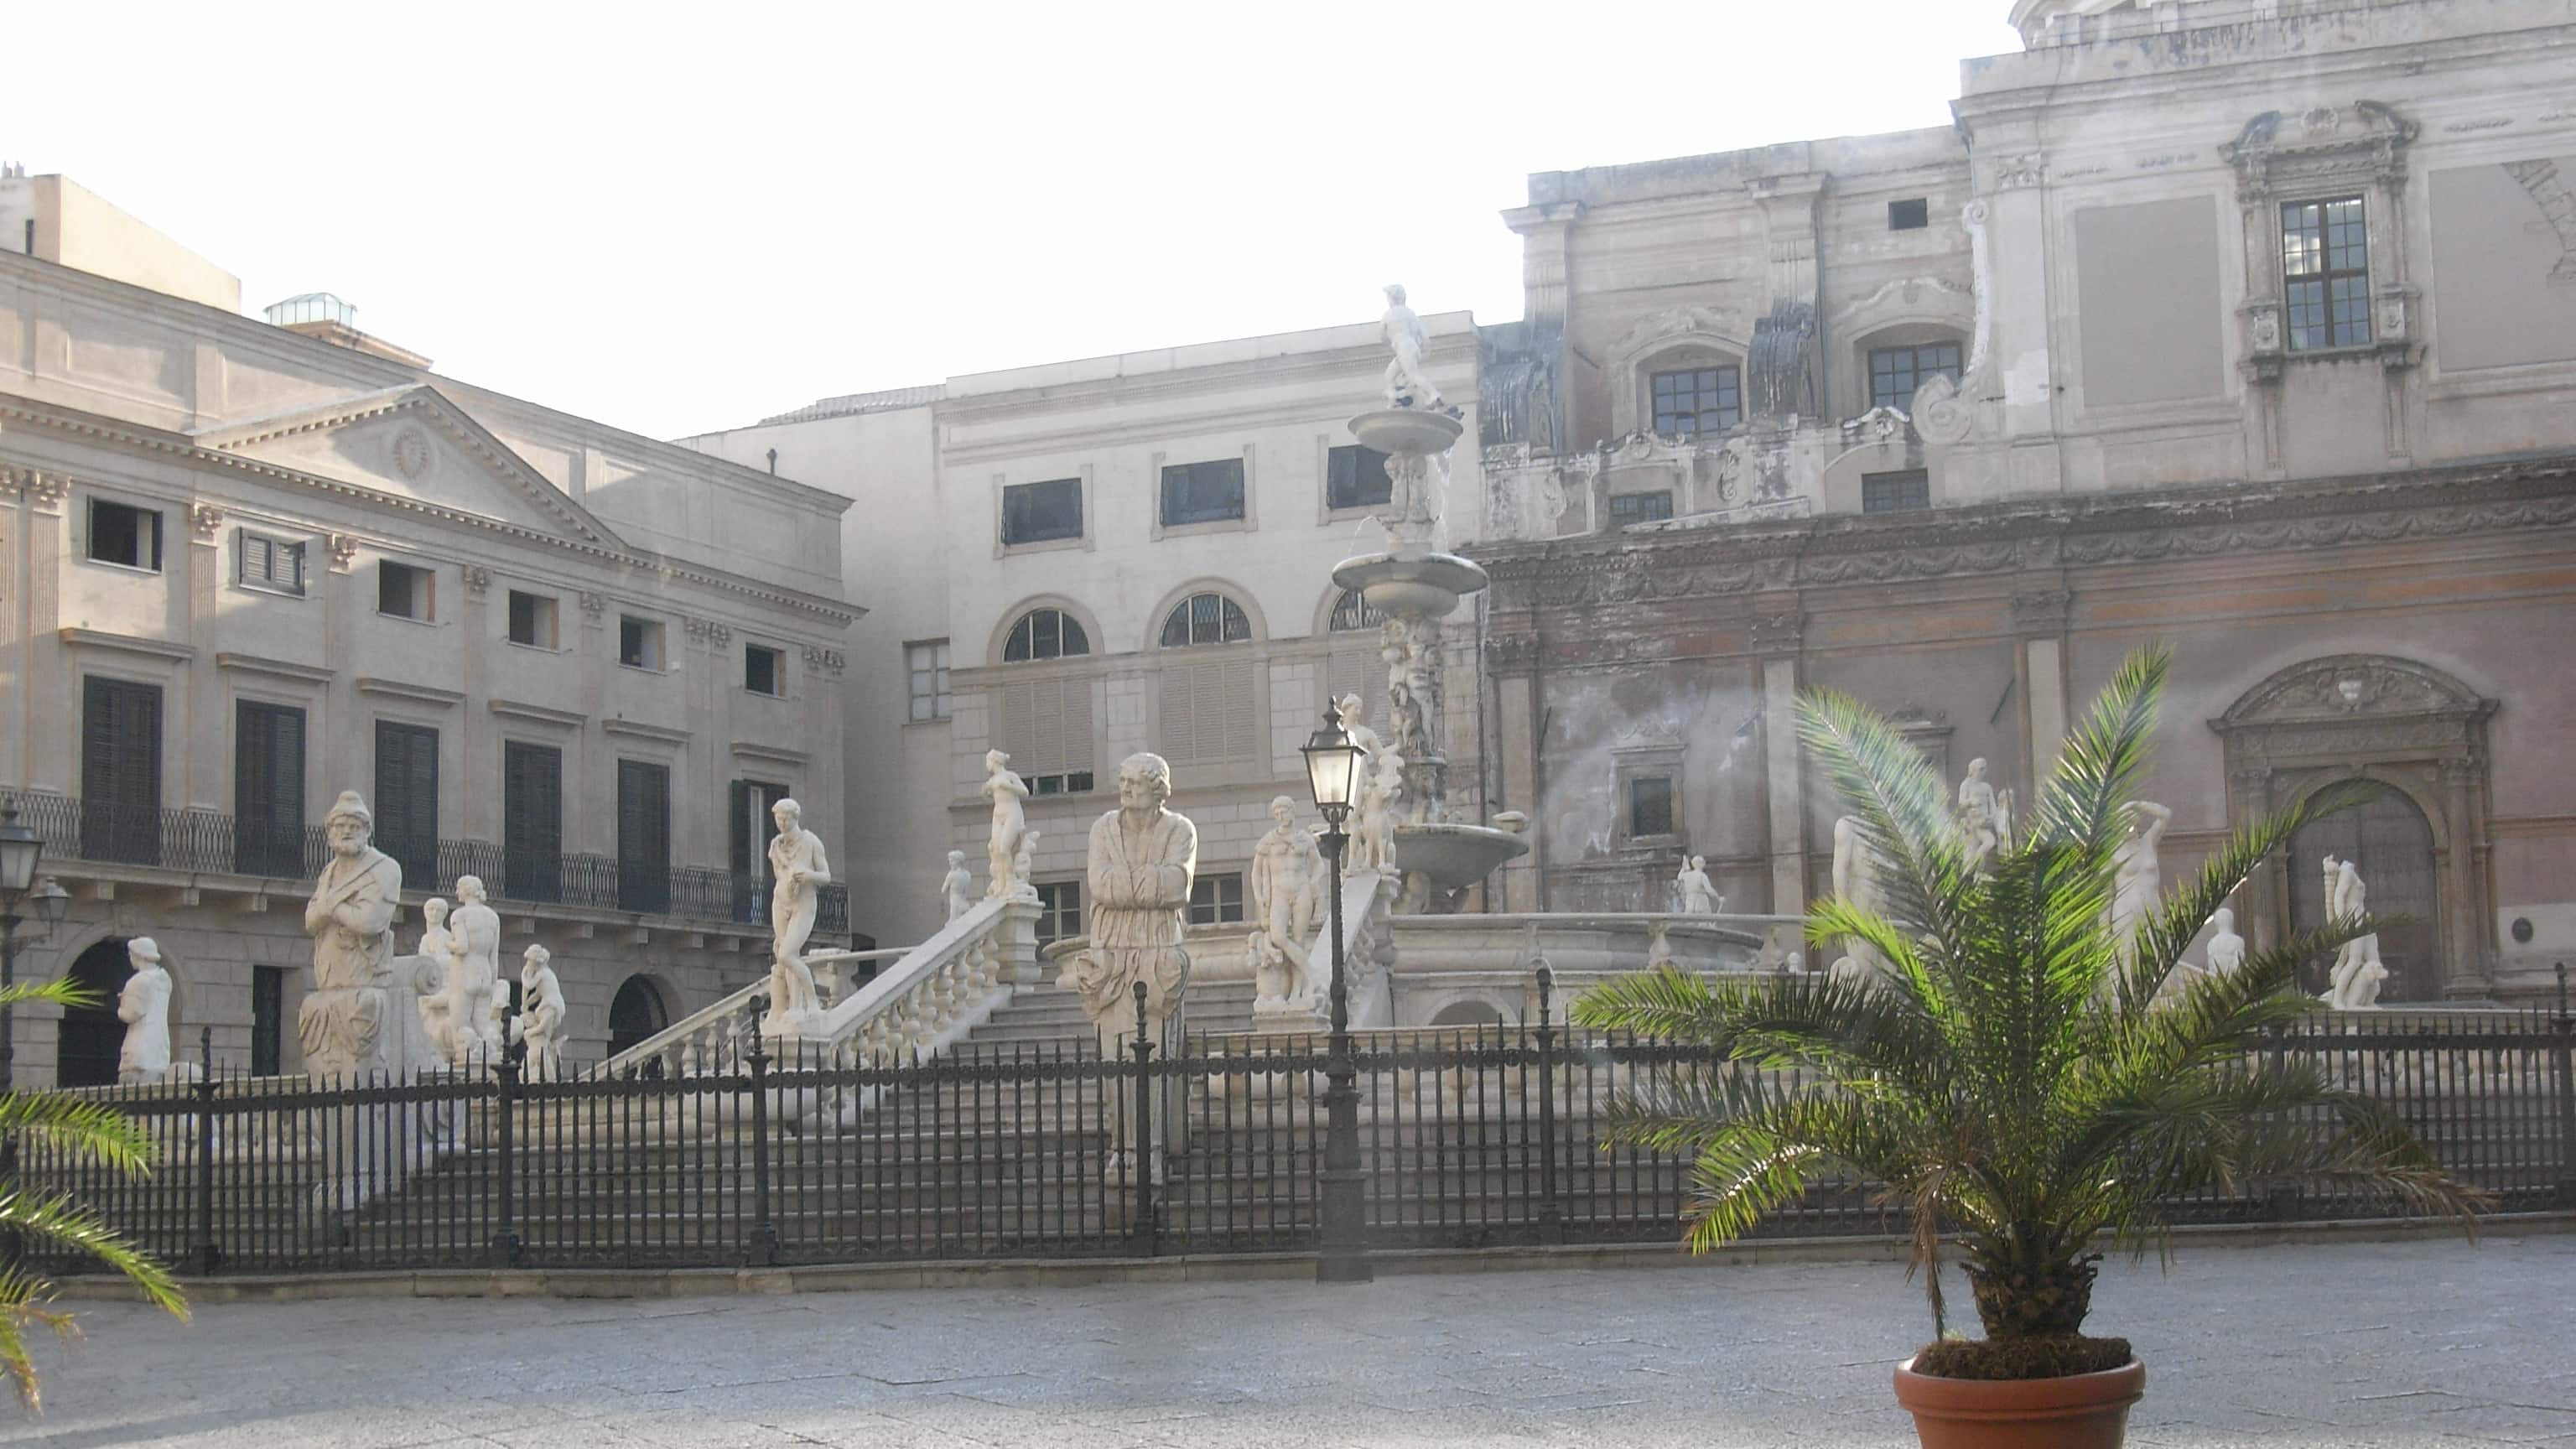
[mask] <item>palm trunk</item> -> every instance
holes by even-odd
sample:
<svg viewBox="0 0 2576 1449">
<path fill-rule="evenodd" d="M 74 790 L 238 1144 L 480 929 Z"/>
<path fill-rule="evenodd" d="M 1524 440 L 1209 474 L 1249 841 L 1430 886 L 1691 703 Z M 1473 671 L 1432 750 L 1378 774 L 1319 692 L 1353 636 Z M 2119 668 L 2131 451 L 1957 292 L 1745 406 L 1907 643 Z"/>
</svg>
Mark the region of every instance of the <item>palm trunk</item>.
<svg viewBox="0 0 2576 1449">
<path fill-rule="evenodd" d="M 2090 1308 L 2090 1296 L 2097 1273 L 2098 1254 L 2075 1257 L 1967 1266 L 1976 1307 L 1987 1337 L 1991 1340 L 2068 1336 L 2079 1333 Z"/>
</svg>

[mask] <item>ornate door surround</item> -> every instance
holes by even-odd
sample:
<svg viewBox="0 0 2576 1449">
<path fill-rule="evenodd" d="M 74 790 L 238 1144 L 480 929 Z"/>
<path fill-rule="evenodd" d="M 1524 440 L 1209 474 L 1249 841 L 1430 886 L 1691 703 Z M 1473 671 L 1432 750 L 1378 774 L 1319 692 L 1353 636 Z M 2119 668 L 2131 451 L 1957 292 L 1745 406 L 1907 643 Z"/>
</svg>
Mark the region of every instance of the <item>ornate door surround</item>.
<svg viewBox="0 0 2576 1449">
<path fill-rule="evenodd" d="M 2489 785 L 2486 722 L 2498 706 L 2438 669 L 2395 656 L 2349 654 L 2316 658 L 2276 672 L 2240 697 L 2223 715 L 2208 722 L 2225 744 L 2230 828 L 2241 828 L 2262 813 L 2285 807 L 2335 780 L 2358 777 L 2381 782 L 2411 798 L 2433 828 L 2441 989 L 2447 999 L 2484 997 L 2491 990 Z M 2289 879 L 2277 858 L 2260 866 L 2243 891 L 2258 946 L 2283 940 L 2290 920 Z"/>
</svg>

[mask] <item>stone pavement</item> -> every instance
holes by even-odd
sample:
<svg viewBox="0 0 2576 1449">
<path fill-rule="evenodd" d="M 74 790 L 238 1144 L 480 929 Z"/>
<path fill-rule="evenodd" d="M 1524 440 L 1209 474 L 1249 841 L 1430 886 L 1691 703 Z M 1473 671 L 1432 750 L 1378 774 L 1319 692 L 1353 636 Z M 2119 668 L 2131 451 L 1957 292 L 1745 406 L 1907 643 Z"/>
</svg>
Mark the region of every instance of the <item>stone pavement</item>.
<svg viewBox="0 0 2576 1449">
<path fill-rule="evenodd" d="M 44 1354 L 50 1410 L 42 1420 L 0 1419 L 0 1442 L 87 1446 L 768 1446 L 1294 1449 L 1298 1446 L 1911 1446 L 1915 1441 L 1889 1390 L 1888 1367 L 1928 1336 L 1928 1313 L 1896 1264 L 1839 1263 L 1395 1276 L 1358 1289 L 1258 1281 L 612 1301 L 372 1299 L 208 1306 L 186 1327 L 126 1304 L 78 1304 L 88 1342 Z M 2130 1440 L 2141 1447 L 2576 1444 L 2576 1236 L 2193 1249 L 2172 1266 L 2106 1264 L 2093 1326 L 2134 1339 L 2150 1369 Z"/>
</svg>

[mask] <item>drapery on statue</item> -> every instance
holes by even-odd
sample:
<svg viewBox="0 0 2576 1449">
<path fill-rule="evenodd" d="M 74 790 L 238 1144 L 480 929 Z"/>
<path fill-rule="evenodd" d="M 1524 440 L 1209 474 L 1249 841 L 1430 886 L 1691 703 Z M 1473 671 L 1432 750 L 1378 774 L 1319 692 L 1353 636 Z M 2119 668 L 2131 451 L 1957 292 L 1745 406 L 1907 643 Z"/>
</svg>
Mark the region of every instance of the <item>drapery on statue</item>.
<svg viewBox="0 0 2576 1449">
<path fill-rule="evenodd" d="M 948 854 L 949 869 L 943 880 L 941 888 L 946 921 L 952 922 L 971 910 L 973 905 L 973 877 L 965 866 L 965 851 L 952 849 Z"/>
<path fill-rule="evenodd" d="M 2162 837 L 2173 816 L 2170 808 L 2144 800 L 2130 802 L 2132 834 L 2114 852 L 2115 871 L 2114 894 L 2108 923 L 2116 951 L 2123 961 L 2129 958 L 2133 933 L 2160 896 L 2160 865 L 2157 851 Z"/>
<path fill-rule="evenodd" d="M 315 1078 L 403 1069 L 399 1023 L 388 1033 L 393 981 L 388 966 L 394 945 L 390 928 L 401 890 L 400 864 L 371 847 L 373 818 L 357 791 L 343 791 L 325 817 L 324 832 L 333 856 L 322 872 L 304 915 L 304 927 L 314 942 L 314 987 L 299 1006 L 297 1028 L 306 1068 Z"/>
<path fill-rule="evenodd" d="M 1195 824 L 1165 807 L 1172 791 L 1170 766 L 1159 755 L 1139 752 L 1122 761 L 1119 771 L 1119 808 L 1102 815 L 1091 828 L 1087 842 L 1088 942 L 1073 964 L 1072 982 L 1096 1031 L 1103 1057 L 1122 1057 L 1140 1026 L 1134 987 L 1145 987 L 1142 1029 L 1149 1040 L 1168 1046 L 1170 1022 L 1186 991 L 1191 963 L 1182 943 L 1198 845 Z M 1136 1165 L 1132 1110 L 1113 1115 L 1113 1143 L 1105 1169 L 1111 1182 L 1125 1182 Z M 1145 1145 L 1145 1170 L 1160 1177 L 1159 1142 Z M 1156 1113 L 1157 1133 L 1169 1114 Z"/>
<path fill-rule="evenodd" d="M 1294 801 L 1282 794 L 1269 805 L 1275 827 L 1256 844 L 1249 874 L 1253 928 L 1248 938 L 1256 986 L 1256 999 L 1302 1000 L 1313 994 L 1314 984 L 1306 980 L 1306 962 L 1315 933 L 1319 852 L 1313 834 L 1296 823 Z"/>
<path fill-rule="evenodd" d="M 1016 873 L 1026 828 L 1024 805 L 1031 792 L 1020 775 L 1008 769 L 1009 753 L 993 749 L 986 754 L 988 777 L 979 793 L 992 802 L 991 828 L 988 843 L 988 898 L 1009 899 L 1018 894 Z"/>
<path fill-rule="evenodd" d="M 1382 317 L 1382 335 L 1392 355 L 1384 378 L 1384 394 L 1387 407 L 1428 410 L 1454 417 L 1463 416 L 1458 409 L 1447 404 L 1429 378 L 1425 358 L 1428 345 L 1427 333 L 1416 313 L 1408 306 L 1405 287 L 1392 283 L 1383 289 L 1388 305 Z"/>
<path fill-rule="evenodd" d="M 2331 971 L 2329 990 L 2319 997 L 2336 1010 L 2375 1009 L 2381 987 L 2388 974 L 2382 962 L 2376 932 L 2349 940 L 2340 947 Z M 2326 918 L 2333 922 L 2367 915 L 2367 889 L 2352 860 L 2339 861 L 2329 853 L 2324 857 Z"/>
<path fill-rule="evenodd" d="M 562 1028 L 565 1008 L 559 981 L 550 964 L 550 953 L 540 944 L 531 944 L 524 953 L 521 980 L 522 1010 L 513 1025 L 513 1035 L 526 1044 L 525 1076 L 528 1081 L 552 1081 L 561 1075 Z"/>
<path fill-rule="evenodd" d="M 117 1079 L 120 1084 L 159 1083 L 169 1078 L 171 1063 L 171 1042 L 168 1015 L 173 990 L 171 978 L 162 965 L 160 951 L 153 938 L 137 937 L 127 943 L 132 973 L 119 992 L 117 1017 L 128 1026 L 120 1047 Z"/>
<path fill-rule="evenodd" d="M 819 887 L 832 879 L 820 838 L 801 826 L 801 805 L 792 799 L 782 798 L 771 808 L 777 832 L 768 845 L 767 857 L 772 879 L 773 964 L 770 982 L 770 1010 L 762 1025 L 764 1035 L 801 1036 L 820 1007 L 814 977 L 802 955 L 818 915 Z"/>
<path fill-rule="evenodd" d="M 1704 855 L 1686 858 L 1674 881 L 1674 909 L 1682 914 L 1718 914 L 1724 910 L 1724 898 L 1716 892 L 1713 882 L 1706 872 Z"/>
</svg>

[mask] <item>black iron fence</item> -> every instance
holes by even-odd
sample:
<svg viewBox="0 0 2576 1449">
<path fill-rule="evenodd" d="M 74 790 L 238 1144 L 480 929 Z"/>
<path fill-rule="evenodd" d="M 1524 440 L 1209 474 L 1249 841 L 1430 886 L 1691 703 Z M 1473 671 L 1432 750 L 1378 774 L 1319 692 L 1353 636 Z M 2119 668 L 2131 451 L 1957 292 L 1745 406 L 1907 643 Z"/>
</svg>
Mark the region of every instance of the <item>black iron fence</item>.
<svg viewBox="0 0 2576 1449">
<path fill-rule="evenodd" d="M 740 923 L 764 923 L 768 909 L 763 881 L 729 871 L 626 860 L 598 854 L 541 854 L 486 841 L 404 836 L 380 831 L 375 845 L 402 865 L 406 889 L 451 895 L 460 876 L 479 876 L 494 899 L 525 904 L 549 904 Z M 192 874 L 224 874 L 309 883 L 329 861 L 328 839 L 319 825 L 266 821 L 209 811 L 125 806 L 42 792 L 14 796 L 23 823 L 44 837 L 48 857 L 156 868 Z M 818 905 L 817 933 L 836 938 L 848 935 L 848 887 L 824 886 Z"/>
<path fill-rule="evenodd" d="M 164 1149 L 156 1175 L 131 1183 L 30 1140 L 21 1151 L 30 1185 L 75 1192 L 158 1255 L 206 1271 L 283 1272 L 479 1265 L 711 1265 L 1256 1251 L 1313 1247 L 1321 1214 L 1325 1037 L 1191 1037 L 1177 1056 L 1105 1059 L 1086 1042 L 987 1047 L 890 1067 L 753 1058 L 731 1073 L 648 1080 L 526 1083 L 516 1069 L 359 1086 L 231 1077 L 96 1092 L 143 1123 Z M 1698 1048 L 1542 1026 L 1362 1034 L 1357 1056 L 1370 1240 L 1382 1248 L 1674 1239 L 1684 1207 L 1687 1163 L 1665 1154 L 1596 1145 L 1618 1092 L 1708 1065 Z M 2395 1107 L 2452 1170 L 2507 1210 L 2576 1207 L 2576 1111 L 2567 1020 L 2500 1012 L 2492 1019 L 2332 1016 L 2267 1039 L 2258 1055 L 2303 1058 Z M 2388 1213 L 2387 1203 L 2253 1185 L 2174 1204 L 2182 1221 L 2298 1220 Z M 1763 1224 L 1767 1236 L 1901 1232 L 1903 1221 L 1862 1182 L 1827 1182 Z M 40 1264 L 52 1272 L 86 1271 L 76 1256 Z"/>
</svg>

